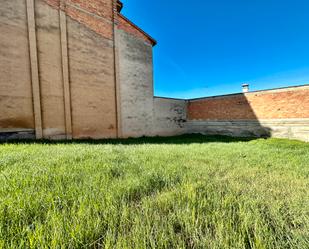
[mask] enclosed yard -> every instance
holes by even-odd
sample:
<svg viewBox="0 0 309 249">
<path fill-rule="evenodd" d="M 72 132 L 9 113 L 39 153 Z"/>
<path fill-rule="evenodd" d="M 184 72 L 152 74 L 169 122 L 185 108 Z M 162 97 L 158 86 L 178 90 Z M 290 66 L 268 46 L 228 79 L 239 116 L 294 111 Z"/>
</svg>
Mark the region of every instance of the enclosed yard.
<svg viewBox="0 0 309 249">
<path fill-rule="evenodd" d="M 300 142 L 276 139 L 243 140 L 220 137 L 205 137 L 198 135 L 169 138 L 134 139 L 119 141 L 83 141 L 67 143 L 36 142 L 0 144 L 0 248 L 138 248 L 277 248 L 309 249 L 309 144 Z"/>
</svg>

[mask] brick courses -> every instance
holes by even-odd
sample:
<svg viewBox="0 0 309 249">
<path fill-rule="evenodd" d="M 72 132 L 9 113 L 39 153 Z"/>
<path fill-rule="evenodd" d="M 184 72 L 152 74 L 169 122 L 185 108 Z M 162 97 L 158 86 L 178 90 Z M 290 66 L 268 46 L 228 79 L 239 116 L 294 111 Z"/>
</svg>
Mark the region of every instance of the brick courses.
<svg viewBox="0 0 309 249">
<path fill-rule="evenodd" d="M 48 4 L 54 8 L 61 8 L 66 12 L 69 17 L 78 22 L 83 24 L 93 31 L 101 35 L 105 38 L 113 40 L 113 34 L 114 22 L 118 29 L 120 29 L 143 40 L 147 43 L 151 45 L 155 45 L 156 41 L 150 36 L 137 26 L 117 11 L 117 0 L 66 0 L 62 2 L 63 6 L 60 4 L 60 0 L 43 0 Z"/>
<path fill-rule="evenodd" d="M 188 105 L 188 116 L 189 120 L 245 120 L 268 119 L 306 118 L 309 118 L 309 86 L 297 87 L 278 90 L 273 90 L 247 93 L 245 94 L 240 94 L 214 97 L 190 101 Z"/>
</svg>

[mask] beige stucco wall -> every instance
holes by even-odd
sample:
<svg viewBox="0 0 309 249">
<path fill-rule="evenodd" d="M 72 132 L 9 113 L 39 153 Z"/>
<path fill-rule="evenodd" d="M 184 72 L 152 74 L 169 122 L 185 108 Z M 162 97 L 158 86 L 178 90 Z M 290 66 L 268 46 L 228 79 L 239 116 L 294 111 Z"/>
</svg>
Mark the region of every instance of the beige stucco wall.
<svg viewBox="0 0 309 249">
<path fill-rule="evenodd" d="M 116 39 L 114 37 L 112 0 L 105 0 L 103 5 L 97 2 L 93 6 L 85 2 L 66 1 L 66 5 L 61 5 L 60 0 L 14 0 L 1 2 L 0 32 L 7 35 L 0 38 L 1 48 L 0 120 L 0 132 L 13 132 L 28 131 L 33 135 L 34 130 L 41 137 L 50 139 L 81 138 L 114 138 L 118 136 L 148 136 L 153 134 L 153 105 L 152 44 L 132 33 L 115 29 Z M 114 45 L 115 39 L 118 43 L 116 53 Z M 115 65 L 119 69 L 116 74 Z M 119 75 L 118 82 L 115 75 Z M 119 60 L 115 61 L 116 54 Z M 70 129 L 72 134 L 67 134 Z M 116 93 L 116 82 L 118 87 Z"/>
<path fill-rule="evenodd" d="M 177 99 L 166 98 L 154 97 L 154 116 L 153 129 L 154 135 L 159 136 L 171 136 L 185 134 L 187 131 L 186 123 L 187 117 L 187 103 L 185 100 Z"/>
<path fill-rule="evenodd" d="M 14 138 L 25 137 L 25 131 L 33 137 L 35 130 L 38 136 L 42 131 L 43 138 L 54 139 L 77 138 L 117 138 L 117 120 L 113 38 L 112 34 L 113 24 L 111 20 L 113 11 L 112 0 L 105 0 L 104 5 L 96 3 L 102 7 L 102 11 L 95 11 L 86 3 L 81 5 L 67 0 L 67 5 L 63 8 L 58 0 L 11 0 L 1 2 L 0 9 L 0 31 L 1 35 L 0 44 L 0 129 L 1 137 L 10 137 L 6 133 L 12 133 Z"/>
<path fill-rule="evenodd" d="M 113 138 L 117 136 L 116 103 L 114 64 L 113 42 L 92 31 L 83 25 L 68 17 L 68 43 L 70 63 L 70 75 L 72 110 L 72 116 L 73 138 Z"/>
<path fill-rule="evenodd" d="M 37 35 L 37 43 L 40 87 L 41 93 L 42 123 L 44 138 L 65 138 L 66 129 L 65 124 L 64 101 L 63 81 L 62 68 L 60 26 L 59 10 L 53 9 L 42 0 L 36 0 L 35 4 Z"/>
<path fill-rule="evenodd" d="M 6 1 L 1 1 L 0 8 L 0 132 L 15 131 L 30 130 L 30 131 L 34 129 L 34 123 L 32 99 L 29 52 L 26 6 L 26 1 L 16 0 L 8 0 Z"/>
<path fill-rule="evenodd" d="M 118 87 L 120 100 L 120 111 L 121 115 L 120 120 L 121 133 L 123 137 L 137 137 L 154 135 L 153 128 L 153 75 L 152 46 L 144 41 L 144 40 L 122 30 L 117 30 L 116 35 Z"/>
</svg>

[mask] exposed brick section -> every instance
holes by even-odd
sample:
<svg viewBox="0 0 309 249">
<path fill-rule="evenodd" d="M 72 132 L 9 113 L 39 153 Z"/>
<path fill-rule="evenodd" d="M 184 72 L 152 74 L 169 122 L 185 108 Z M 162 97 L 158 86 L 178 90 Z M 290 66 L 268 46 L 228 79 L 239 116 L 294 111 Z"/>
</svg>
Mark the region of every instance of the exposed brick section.
<svg viewBox="0 0 309 249">
<path fill-rule="evenodd" d="M 65 2 L 65 6 L 61 6 L 62 9 L 66 12 L 68 16 L 82 24 L 86 26 L 93 31 L 99 34 L 108 39 L 113 39 L 113 0 L 87 0 L 89 1 L 83 0 L 67 0 L 63 2 Z M 60 9 L 60 1 L 61 0 L 43 0 L 48 4 L 54 8 Z"/>
<path fill-rule="evenodd" d="M 43 0 L 51 6 L 56 7 L 54 8 L 59 8 L 60 4 L 60 0 Z"/>
<path fill-rule="evenodd" d="M 188 116 L 189 120 L 246 120 L 269 119 L 307 118 L 309 118 L 309 86 L 299 87 L 277 90 L 264 91 L 252 93 L 216 97 L 190 101 L 188 105 Z"/>
<path fill-rule="evenodd" d="M 119 12 L 117 20 L 118 23 L 117 28 L 133 35 L 142 39 L 146 42 L 153 46 L 156 45 L 156 41 L 143 31 L 126 18 L 122 15 Z"/>
<path fill-rule="evenodd" d="M 113 1 L 111 0 L 66 0 L 66 3 L 69 4 L 73 4 L 78 7 L 98 16 L 106 18 L 110 20 L 111 21 L 113 17 L 112 8 L 113 10 Z"/>
<path fill-rule="evenodd" d="M 67 6 L 66 8 L 66 12 L 68 16 L 77 21 L 83 24 L 89 28 L 93 31 L 99 34 L 108 39 L 112 39 L 113 37 L 113 27 L 111 22 L 103 19 L 103 18 L 94 15 L 90 15 L 83 11 L 78 9 L 71 6 Z"/>
<path fill-rule="evenodd" d="M 133 35 L 142 39 L 146 42 L 153 46 L 156 45 L 156 41 L 150 36 L 126 18 L 118 12 L 117 6 L 118 2 L 117 0 L 69 0 L 63 1 L 61 7 L 60 0 L 43 0 L 48 4 L 54 8 L 61 8 L 66 12 L 68 16 L 91 29 L 93 31 L 99 34 L 108 39 L 113 39 L 113 24 L 115 21 L 117 28 Z"/>
</svg>

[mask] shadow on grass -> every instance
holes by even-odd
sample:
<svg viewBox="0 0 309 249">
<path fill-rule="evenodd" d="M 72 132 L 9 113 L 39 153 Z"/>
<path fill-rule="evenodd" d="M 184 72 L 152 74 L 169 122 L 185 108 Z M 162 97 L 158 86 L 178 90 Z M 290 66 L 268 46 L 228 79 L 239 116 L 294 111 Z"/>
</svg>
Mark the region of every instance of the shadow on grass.
<svg viewBox="0 0 309 249">
<path fill-rule="evenodd" d="M 87 144 L 91 145 L 102 144 L 114 144 L 131 145 L 154 144 L 186 144 L 201 143 L 199 144 L 206 143 L 214 143 L 218 142 L 223 143 L 227 143 L 246 142 L 257 139 L 259 138 L 244 138 L 224 136 L 209 136 L 198 134 L 188 134 L 184 135 L 169 137 L 143 137 L 139 138 L 117 139 L 107 139 L 95 140 L 89 139 L 67 140 L 59 140 L 55 141 L 51 140 L 33 140 L 29 139 L 19 140 L 12 140 L 0 141 L 0 144 Z"/>
</svg>

